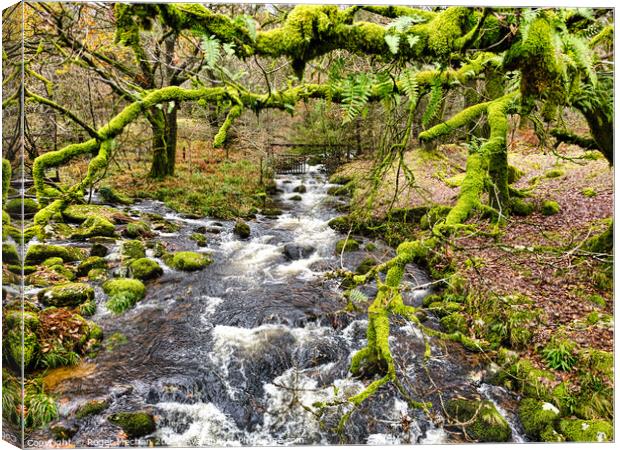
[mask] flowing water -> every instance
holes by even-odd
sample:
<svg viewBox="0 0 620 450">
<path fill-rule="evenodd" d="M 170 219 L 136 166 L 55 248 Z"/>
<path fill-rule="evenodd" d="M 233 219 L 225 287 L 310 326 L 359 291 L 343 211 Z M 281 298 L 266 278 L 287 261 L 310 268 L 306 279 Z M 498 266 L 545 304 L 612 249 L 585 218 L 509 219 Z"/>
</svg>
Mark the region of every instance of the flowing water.
<svg viewBox="0 0 620 450">
<path fill-rule="evenodd" d="M 96 286 L 98 309 L 92 320 L 102 325 L 106 337 L 120 332 L 127 340 L 114 348 L 102 351 L 91 363 L 77 369 L 78 376 L 61 379 L 53 388 L 60 399 L 62 421 L 72 422 L 79 429 L 70 442 L 78 446 L 118 446 L 118 429 L 105 419 L 113 412 L 147 410 L 156 416 L 157 432 L 131 445 L 203 446 L 354 443 L 382 444 L 455 442 L 463 438 L 444 429 L 441 401 L 456 395 L 489 398 L 496 402 L 512 424 L 514 441 L 522 438 L 510 410 L 514 410 L 513 400 L 504 390 L 484 384 L 484 365 L 454 345 L 432 340 L 432 358 L 423 365 L 424 337 L 414 325 L 398 318 L 391 319 L 390 345 L 403 386 L 414 399 L 434 402 L 429 414 L 409 407 L 405 397 L 389 384 L 355 410 L 342 435 L 333 431 L 348 404 L 333 406 L 318 420 L 313 407 L 314 402 L 342 400 L 362 390 L 370 381 L 353 378 L 347 371 L 352 355 L 365 345 L 366 313 L 347 313 L 338 280 L 325 278 L 325 273 L 343 266 L 353 270 L 365 256 L 388 259 L 394 251 L 379 242 L 372 252 L 364 250 L 335 255 L 335 243 L 344 237 L 328 227 L 327 222 L 337 214 L 332 196 L 327 195 L 328 184 L 320 166 L 312 166 L 305 175 L 280 176 L 276 179 L 280 192 L 276 199 L 284 212 L 278 219 L 259 216 L 250 223 L 252 237 L 243 241 L 232 233 L 233 222 L 189 219 L 175 213 L 158 202 L 144 201 L 128 209 L 135 216 L 146 212 L 159 213 L 182 227 L 175 233 L 159 233 L 158 239 L 171 250 L 207 251 L 215 261 L 205 270 L 190 273 L 173 271 L 160 261 L 165 275 L 147 285 L 147 297 L 134 308 L 117 317 L 106 310 L 104 293 Z M 429 278 L 413 265 L 407 269 L 405 303 L 419 305 L 428 291 Z M 85 400 L 108 399 L 111 407 L 99 414 L 77 421 L 71 415 Z M 208 227 L 208 247 L 199 249 L 189 236 L 199 227 Z M 303 183 L 307 188 L 300 201 L 291 200 L 294 188 Z M 118 240 L 107 259 L 118 263 Z M 365 295 L 374 295 L 373 285 L 363 288 Z"/>
</svg>

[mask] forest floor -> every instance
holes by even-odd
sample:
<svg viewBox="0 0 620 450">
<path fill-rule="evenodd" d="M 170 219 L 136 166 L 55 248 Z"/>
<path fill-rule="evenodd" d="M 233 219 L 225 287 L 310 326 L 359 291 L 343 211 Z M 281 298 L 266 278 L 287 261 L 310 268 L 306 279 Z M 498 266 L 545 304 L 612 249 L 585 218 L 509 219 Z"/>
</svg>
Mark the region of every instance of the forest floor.
<svg viewBox="0 0 620 450">
<path fill-rule="evenodd" d="M 525 217 L 511 216 L 494 239 L 484 233 L 493 233 L 493 227 L 486 218 L 472 217 L 468 222 L 476 225 L 477 231 L 455 237 L 443 251 L 460 277 L 464 291 L 474 295 L 463 313 L 468 317 L 469 334 L 473 337 L 483 337 L 480 325 L 486 318 L 480 310 L 491 306 L 484 299 L 527 298 L 530 335 L 527 344 L 522 346 L 520 355 L 529 359 L 537 368 L 549 370 L 540 351 L 552 340 L 570 340 L 577 350 L 598 349 L 613 353 L 613 280 L 609 266 L 609 256 L 584 251 L 583 246 L 587 239 L 605 231 L 613 214 L 613 169 L 598 152 L 590 152 L 584 159 L 584 151 L 578 147 L 563 145 L 556 150 L 540 150 L 536 136 L 530 130 L 517 130 L 509 146 L 509 163 L 524 173 L 512 187 L 528 190 L 526 201 L 534 207 L 533 212 Z M 422 150 L 408 152 L 405 159 L 415 178 L 415 185 L 403 187 L 402 172 L 399 191 L 395 196 L 395 169 L 386 175 L 373 201 L 373 216 L 382 217 L 390 205 L 394 208 L 414 208 L 418 206 L 452 205 L 456 200 L 464 174 L 467 150 L 465 146 L 440 145 L 435 152 Z M 338 175 L 369 174 L 373 161 L 357 160 L 340 168 Z M 361 182 L 352 199 L 353 210 L 368 203 L 369 189 Z M 554 371 L 557 380 L 579 384 L 577 370 L 569 371 Z M 551 200 L 559 203 L 559 212 L 547 216 L 541 212 L 543 202 Z M 510 303 L 502 303 L 499 308 L 515 308 Z"/>
</svg>

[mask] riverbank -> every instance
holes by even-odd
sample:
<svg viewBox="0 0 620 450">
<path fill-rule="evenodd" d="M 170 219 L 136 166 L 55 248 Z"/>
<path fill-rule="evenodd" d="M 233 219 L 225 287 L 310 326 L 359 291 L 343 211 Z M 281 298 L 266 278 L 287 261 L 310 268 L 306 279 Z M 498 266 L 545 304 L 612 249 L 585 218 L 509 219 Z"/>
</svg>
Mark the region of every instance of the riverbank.
<svg viewBox="0 0 620 450">
<path fill-rule="evenodd" d="M 573 429 L 582 420 L 588 421 L 584 428 L 606 430 L 606 438 L 610 438 L 608 421 L 613 420 L 613 272 L 609 248 L 591 240 L 608 229 L 613 212 L 613 171 L 597 152 L 584 155 L 582 148 L 562 146 L 556 153 L 541 154 L 532 150 L 534 136 L 529 131 L 517 131 L 508 157 L 514 176 L 513 187 L 525 193 L 520 214 L 496 229 L 486 218 L 471 217 L 464 231 L 447 239 L 426 262 L 440 289 L 424 303 L 428 311 L 441 319 L 445 331 L 460 331 L 489 345 L 488 355 L 494 362 L 493 370 L 497 371 L 495 382 L 510 388 L 521 395 L 552 404 L 558 409 L 558 417 L 547 417 L 543 427 L 530 425 L 527 417 L 540 412 L 541 404 L 521 402 L 522 419 L 531 440 L 597 440 L 596 435 L 576 434 Z M 333 224 L 345 228 L 352 223 L 359 230 L 373 230 L 368 224 L 384 224 L 379 233 L 397 243 L 425 236 L 429 225 L 442 218 L 443 207 L 453 205 L 464 171 L 466 147 L 441 146 L 436 153 L 420 151 L 408 153 L 405 159 L 415 178 L 415 186 L 404 187 L 394 196 L 394 170 L 384 178 L 373 200 L 372 214 L 363 213 L 372 192 L 364 180 L 371 167 L 370 161 L 356 161 L 340 169 L 335 177 L 350 182 L 343 191 L 351 192 L 351 215 Z M 409 211 L 408 223 L 384 226 L 391 218 L 385 214 L 389 205 Z"/>
</svg>

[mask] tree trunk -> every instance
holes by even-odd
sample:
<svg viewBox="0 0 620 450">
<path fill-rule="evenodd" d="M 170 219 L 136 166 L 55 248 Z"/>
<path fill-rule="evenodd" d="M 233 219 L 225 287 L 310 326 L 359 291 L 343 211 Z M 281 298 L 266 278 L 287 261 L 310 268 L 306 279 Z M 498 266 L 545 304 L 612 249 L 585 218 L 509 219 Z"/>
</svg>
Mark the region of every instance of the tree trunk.
<svg viewBox="0 0 620 450">
<path fill-rule="evenodd" d="M 150 178 L 160 179 L 165 177 L 168 173 L 169 167 L 167 152 L 167 132 L 163 112 L 157 108 L 153 108 L 150 115 L 149 122 L 151 126 L 152 134 L 152 153 L 153 155 L 151 169 L 149 175 Z"/>
<path fill-rule="evenodd" d="M 176 154 L 177 146 L 177 131 L 178 127 L 177 122 L 177 118 L 178 106 L 176 101 L 169 111 L 165 113 L 165 136 L 166 154 L 167 158 L 165 175 L 169 176 L 173 176 L 175 171 Z"/>
</svg>

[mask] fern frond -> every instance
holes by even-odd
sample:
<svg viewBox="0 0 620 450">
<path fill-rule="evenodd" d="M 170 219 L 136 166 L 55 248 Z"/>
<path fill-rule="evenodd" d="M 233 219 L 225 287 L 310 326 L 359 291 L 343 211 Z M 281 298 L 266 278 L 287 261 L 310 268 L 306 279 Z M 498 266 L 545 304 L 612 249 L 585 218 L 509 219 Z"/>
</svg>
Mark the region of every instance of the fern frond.
<svg viewBox="0 0 620 450">
<path fill-rule="evenodd" d="M 439 111 L 441 104 L 443 93 L 443 89 L 440 78 L 436 77 L 432 82 L 429 100 L 427 107 L 423 115 L 422 120 L 423 128 L 427 128 L 429 124 L 437 115 Z"/>
<path fill-rule="evenodd" d="M 209 68 L 213 69 L 219 60 L 220 56 L 220 44 L 219 40 L 212 36 L 204 38 L 202 42 L 202 50 L 204 54 L 205 61 L 205 65 Z"/>
</svg>

